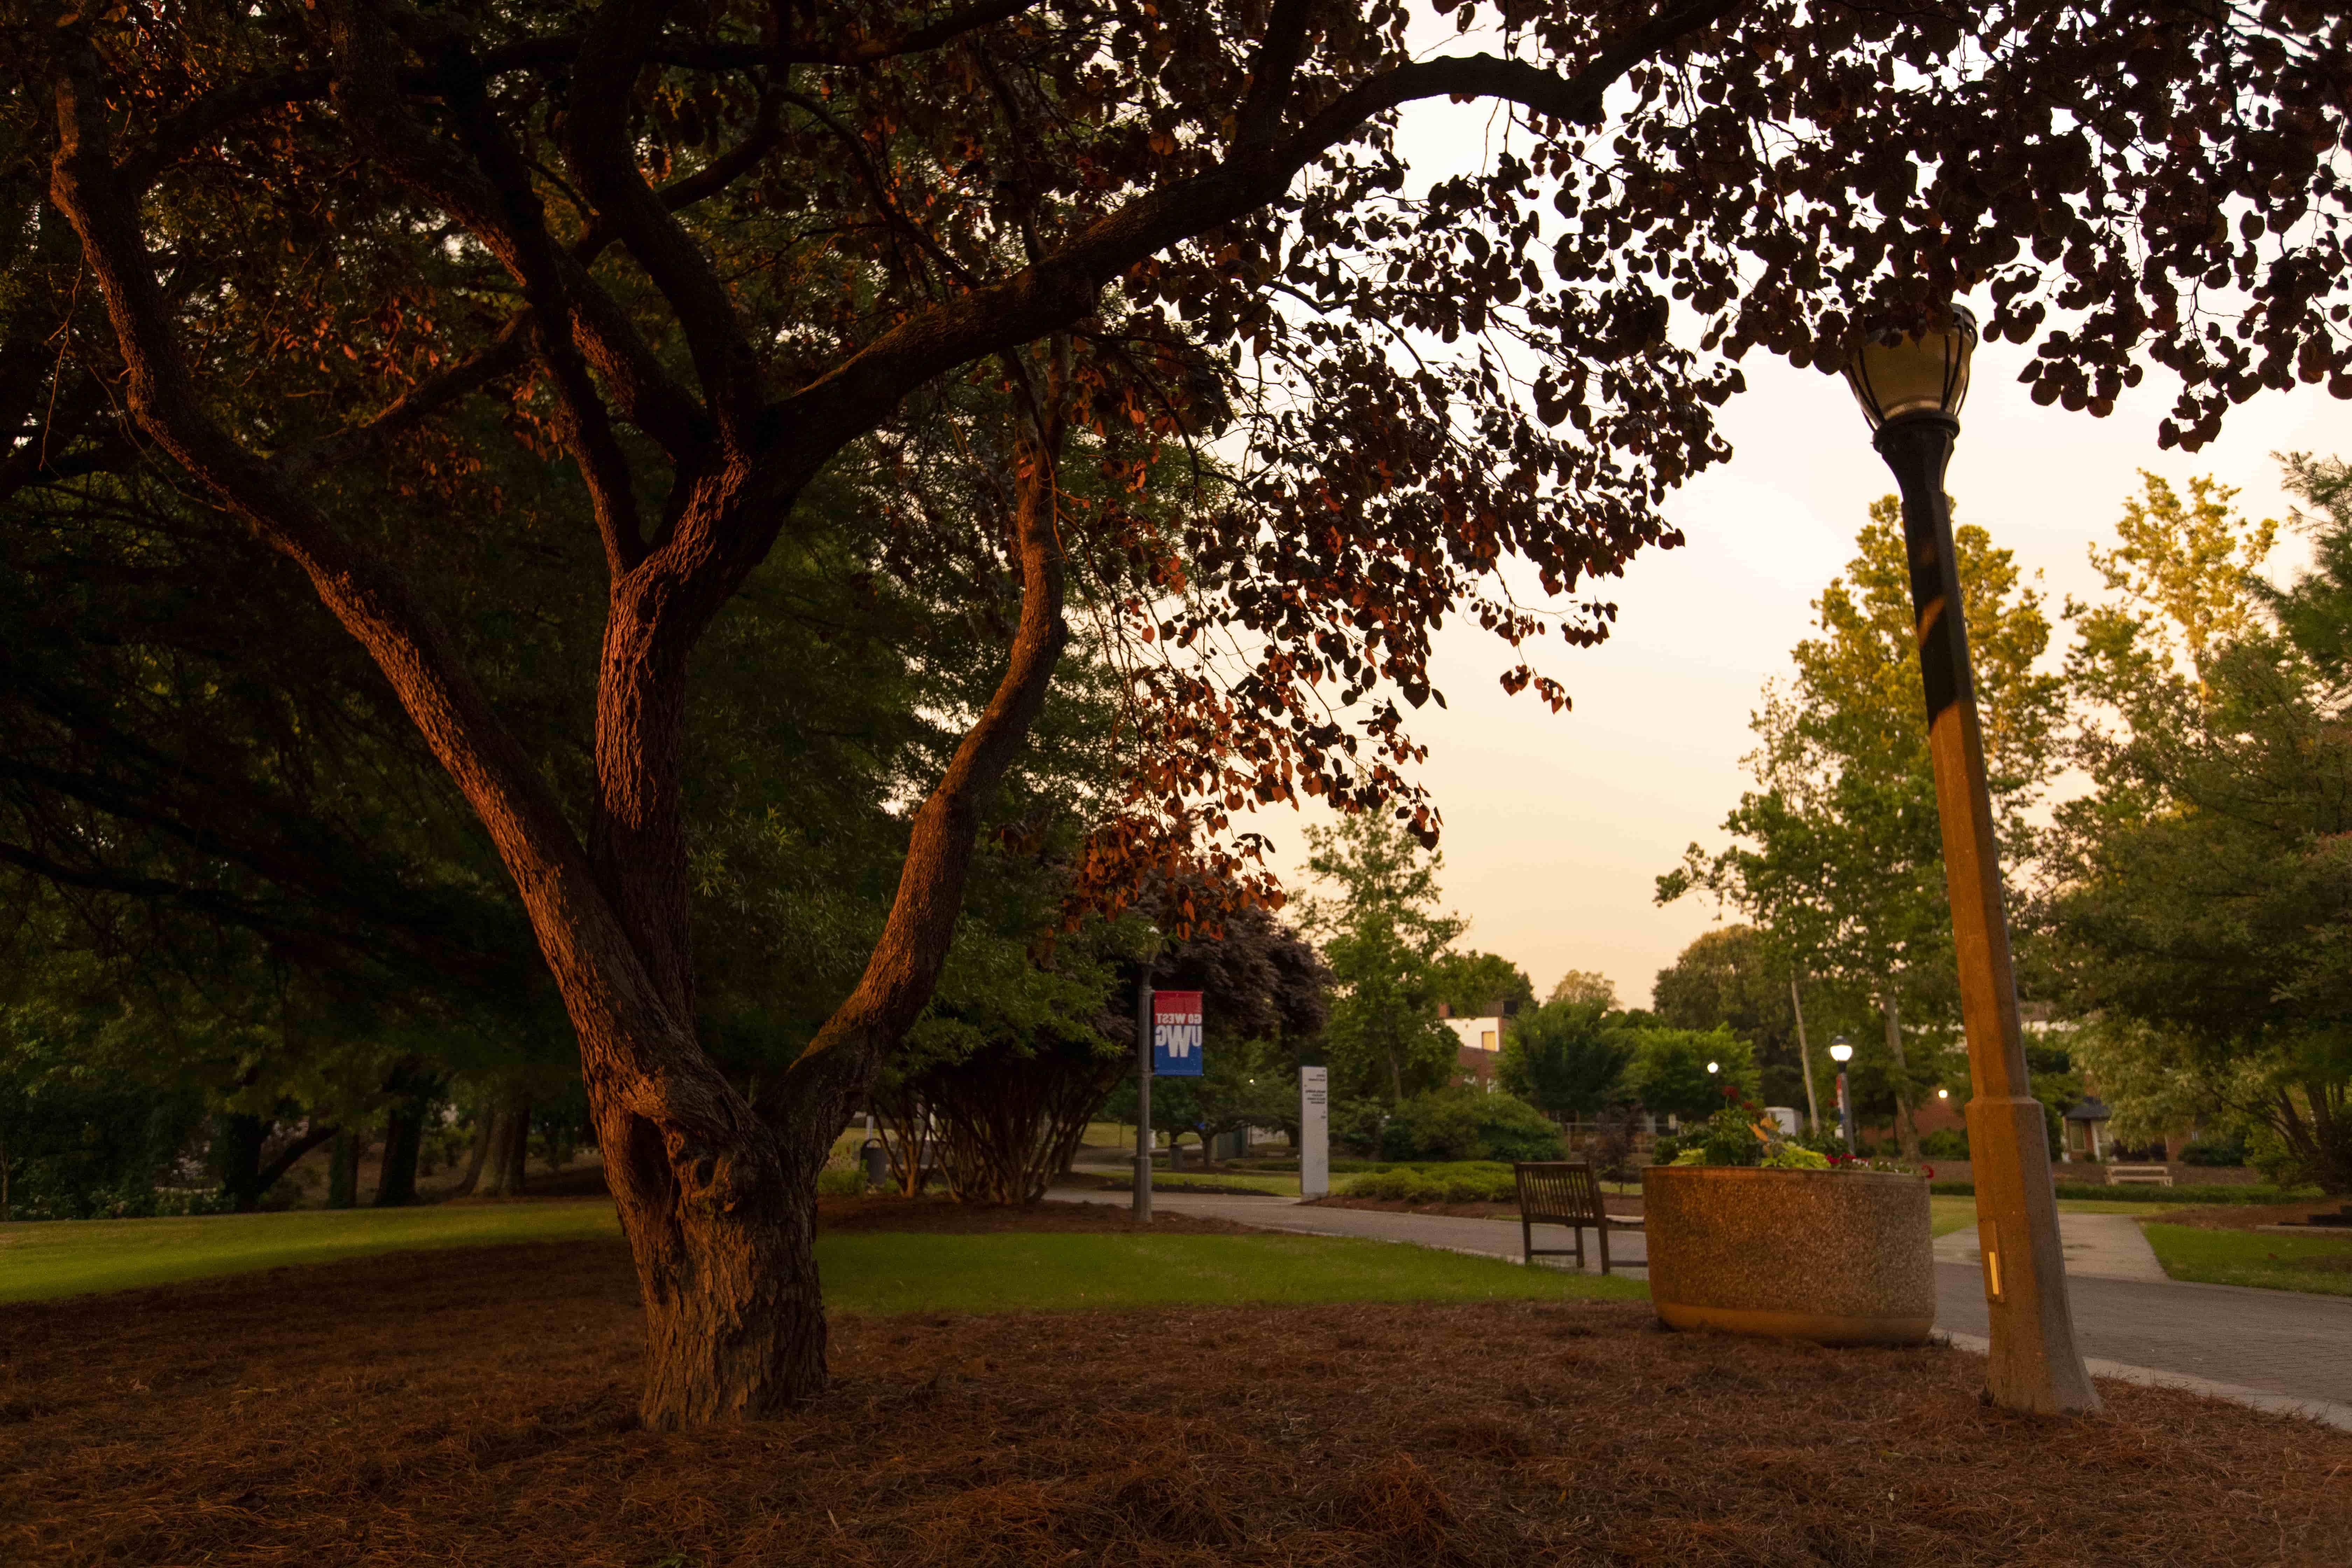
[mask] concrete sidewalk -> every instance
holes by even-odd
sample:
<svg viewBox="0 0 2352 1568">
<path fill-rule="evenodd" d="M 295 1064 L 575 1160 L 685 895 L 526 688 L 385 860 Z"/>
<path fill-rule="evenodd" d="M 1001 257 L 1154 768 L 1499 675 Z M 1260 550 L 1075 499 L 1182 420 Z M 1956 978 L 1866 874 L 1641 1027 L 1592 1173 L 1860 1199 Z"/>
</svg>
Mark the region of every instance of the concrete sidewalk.
<svg viewBox="0 0 2352 1568">
<path fill-rule="evenodd" d="M 2061 1246 L 2069 1278 L 2096 1278 L 2162 1285 L 2172 1284 L 2134 1217 L 2126 1215 L 2060 1214 Z M 1938 1237 L 1934 1246 L 1937 1261 L 1982 1268 L 1979 1236 L 1972 1227 Z"/>
<path fill-rule="evenodd" d="M 2337 1425 L 2352 1424 L 2352 1299 L 2180 1282 L 2167 1279 L 2130 1215 L 2062 1215 L 2062 1244 L 2068 1253 L 2069 1289 L 2081 1349 L 2097 1373 L 2144 1382 L 2172 1381 L 2224 1397 L 2274 1396 L 2326 1406 L 2314 1412 Z M 1214 1215 L 1267 1229 L 1370 1238 L 1518 1259 L 1521 1229 L 1516 1220 L 1473 1219 L 1307 1205 L 1285 1198 L 1159 1192 L 1153 1201 L 1160 1210 Z M 1938 1238 L 1937 1326 L 1966 1349 L 1981 1343 L 1989 1326 L 1973 1231 Z M 1612 1234 L 1612 1262 L 1633 1279 L 1644 1278 L 1646 1255 L 1640 1231 Z M 1063 1188 L 1051 1197 L 1100 1203 L 1118 1194 Z M 1538 1226 L 1538 1246 L 1569 1246 L 1564 1227 Z M 1597 1251 L 1587 1234 L 1588 1271 L 1598 1271 Z"/>
</svg>

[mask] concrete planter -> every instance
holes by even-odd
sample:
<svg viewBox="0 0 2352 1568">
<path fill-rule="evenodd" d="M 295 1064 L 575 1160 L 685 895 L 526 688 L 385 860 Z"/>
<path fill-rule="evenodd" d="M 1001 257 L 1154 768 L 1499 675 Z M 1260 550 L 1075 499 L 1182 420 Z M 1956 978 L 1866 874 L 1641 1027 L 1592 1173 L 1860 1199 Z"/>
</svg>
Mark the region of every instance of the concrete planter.
<svg viewBox="0 0 2352 1568">
<path fill-rule="evenodd" d="M 1673 1329 L 1707 1329 L 1838 1344 L 1925 1342 L 1934 1323 L 1936 1300 L 1928 1186 L 1925 1177 L 1886 1173 L 1654 1165 L 1643 1170 L 1644 1228 L 1653 1303 L 1661 1319 Z"/>
</svg>

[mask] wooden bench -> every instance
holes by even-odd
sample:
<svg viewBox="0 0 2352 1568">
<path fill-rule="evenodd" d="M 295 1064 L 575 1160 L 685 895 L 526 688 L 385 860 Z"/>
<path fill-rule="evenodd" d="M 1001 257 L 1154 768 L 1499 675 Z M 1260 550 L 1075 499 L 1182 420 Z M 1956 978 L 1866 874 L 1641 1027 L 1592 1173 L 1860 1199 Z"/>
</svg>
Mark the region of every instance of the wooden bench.
<svg viewBox="0 0 2352 1568">
<path fill-rule="evenodd" d="M 1608 1236 L 1612 1227 L 1639 1229 L 1643 1221 L 1607 1215 L 1598 1180 L 1591 1162 L 1517 1163 L 1514 1166 L 1523 1232 L 1523 1262 L 1530 1262 L 1534 1257 L 1573 1254 L 1580 1268 L 1585 1266 L 1583 1229 L 1589 1226 L 1597 1232 L 1602 1273 L 1611 1272 Z M 1531 1226 L 1538 1222 L 1570 1226 L 1576 1238 L 1573 1248 L 1538 1249 L 1532 1247 Z"/>
<path fill-rule="evenodd" d="M 2117 1164 L 2107 1167 L 2106 1184 L 2142 1184 L 2169 1187 L 2174 1184 L 2168 1167 L 2163 1164 Z"/>
</svg>

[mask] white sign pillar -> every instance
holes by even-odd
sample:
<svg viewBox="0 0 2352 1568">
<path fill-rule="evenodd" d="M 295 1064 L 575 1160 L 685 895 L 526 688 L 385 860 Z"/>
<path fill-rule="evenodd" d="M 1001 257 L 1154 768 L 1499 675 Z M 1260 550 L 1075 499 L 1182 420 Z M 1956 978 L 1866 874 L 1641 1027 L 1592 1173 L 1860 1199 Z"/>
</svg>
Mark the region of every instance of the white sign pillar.
<svg viewBox="0 0 2352 1568">
<path fill-rule="evenodd" d="M 1303 1199 L 1329 1194 L 1328 1142 L 1328 1070 L 1325 1067 L 1305 1067 L 1300 1069 L 1300 1189 Z"/>
</svg>

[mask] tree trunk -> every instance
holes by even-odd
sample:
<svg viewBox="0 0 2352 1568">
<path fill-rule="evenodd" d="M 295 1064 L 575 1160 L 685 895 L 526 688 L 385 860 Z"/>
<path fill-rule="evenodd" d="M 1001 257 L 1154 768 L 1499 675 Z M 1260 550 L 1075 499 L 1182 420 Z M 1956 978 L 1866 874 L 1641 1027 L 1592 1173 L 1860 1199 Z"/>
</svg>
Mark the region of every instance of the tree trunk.
<svg viewBox="0 0 2352 1568">
<path fill-rule="evenodd" d="M 530 1125 L 530 1102 L 519 1091 L 509 1090 L 500 1095 L 485 1115 L 482 1165 L 475 1190 L 479 1195 L 498 1197 L 520 1196 L 524 1193 Z"/>
<path fill-rule="evenodd" d="M 357 1131 L 343 1131 L 334 1139 L 330 1165 L 330 1188 L 327 1206 L 331 1209 L 350 1209 L 358 1205 L 358 1168 L 366 1140 Z"/>
<path fill-rule="evenodd" d="M 531 1107 L 528 1100 L 518 1098 L 507 1111 L 502 1167 L 499 1174 L 502 1195 L 520 1196 L 525 1193 L 531 1127 Z"/>
<path fill-rule="evenodd" d="M 216 1119 L 213 1154 L 219 1168 L 222 1191 L 234 1212 L 246 1213 L 255 1210 L 262 1189 L 259 1179 L 262 1151 L 269 1125 L 263 1118 L 243 1113 L 225 1113 Z"/>
<path fill-rule="evenodd" d="M 1920 1142 L 1913 1109 L 1913 1091 L 1903 1039 L 1898 1003 L 1891 990 L 1882 991 L 1880 998 L 1885 1037 L 1894 1069 L 1892 1075 L 1896 1102 L 1896 1133 L 1903 1161 L 1915 1164 L 1921 1159 Z"/>
<path fill-rule="evenodd" d="M 373 1202 L 373 1206 L 402 1206 L 417 1201 L 416 1176 L 427 1106 L 422 1096 L 404 1096 L 395 1100 L 387 1113 L 379 1182 Z"/>
<path fill-rule="evenodd" d="M 495 1117 L 493 1109 L 486 1106 L 478 1112 L 465 1172 L 450 1192 L 451 1197 L 467 1197 L 474 1194 L 481 1177 L 493 1134 Z"/>
<path fill-rule="evenodd" d="M 1808 1131 L 1819 1133 L 1821 1123 L 1818 1092 L 1812 1072 L 1805 1025 L 1797 977 L 1792 970 L 1790 977 L 1790 993 L 1801 1058 L 1801 1065 L 1807 1095 Z"/>
</svg>

